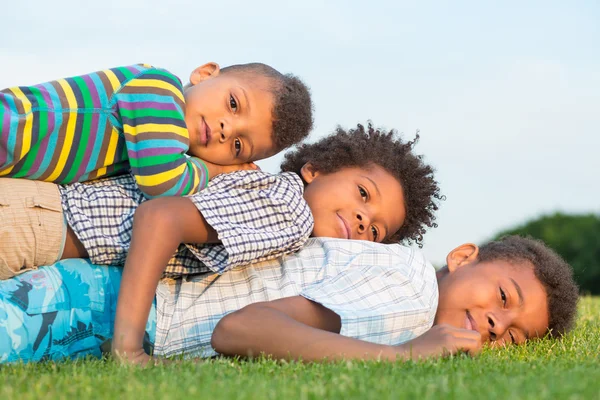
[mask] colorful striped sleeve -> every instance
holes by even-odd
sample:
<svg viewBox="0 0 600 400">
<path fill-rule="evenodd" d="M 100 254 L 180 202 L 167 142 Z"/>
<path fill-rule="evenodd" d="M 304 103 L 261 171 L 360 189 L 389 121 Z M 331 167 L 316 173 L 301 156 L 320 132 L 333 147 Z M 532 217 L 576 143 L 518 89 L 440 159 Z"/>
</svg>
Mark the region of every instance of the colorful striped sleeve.
<svg viewBox="0 0 600 400">
<path fill-rule="evenodd" d="M 125 83 L 114 95 L 112 100 L 118 112 L 118 121 L 113 119 L 113 123 L 123 132 L 131 170 L 141 191 L 149 198 L 161 196 L 174 195 L 179 196 L 192 194 L 206 187 L 208 183 L 208 171 L 203 160 L 185 155 L 189 148 L 189 137 L 184 117 L 185 105 L 181 81 L 174 75 L 162 69 L 149 69 Z"/>
</svg>

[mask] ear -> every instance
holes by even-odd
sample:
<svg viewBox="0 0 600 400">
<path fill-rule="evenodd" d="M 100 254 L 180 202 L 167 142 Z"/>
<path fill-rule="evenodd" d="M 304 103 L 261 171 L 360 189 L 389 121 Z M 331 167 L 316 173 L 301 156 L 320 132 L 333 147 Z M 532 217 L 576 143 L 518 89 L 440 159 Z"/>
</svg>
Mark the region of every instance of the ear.
<svg viewBox="0 0 600 400">
<path fill-rule="evenodd" d="M 300 172 L 301 172 L 301 176 L 305 183 L 309 184 L 319 175 L 319 171 L 309 162 L 305 164 L 304 164 Z"/>
<path fill-rule="evenodd" d="M 207 79 L 212 78 L 218 76 L 220 72 L 220 68 L 218 64 L 213 62 L 209 62 L 197 68 L 191 73 L 190 77 L 190 81 L 193 86 Z"/>
<path fill-rule="evenodd" d="M 472 243 L 467 243 L 461 245 L 453 250 L 449 253 L 446 259 L 448 270 L 451 273 L 461 267 L 472 263 L 476 261 L 478 254 L 479 250 L 478 246 Z"/>
</svg>

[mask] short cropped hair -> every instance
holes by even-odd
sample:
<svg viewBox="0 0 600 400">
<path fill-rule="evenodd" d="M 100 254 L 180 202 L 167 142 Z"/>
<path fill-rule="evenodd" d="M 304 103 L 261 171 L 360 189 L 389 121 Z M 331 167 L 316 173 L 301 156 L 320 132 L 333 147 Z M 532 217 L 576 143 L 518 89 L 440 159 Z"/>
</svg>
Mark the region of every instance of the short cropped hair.
<svg viewBox="0 0 600 400">
<path fill-rule="evenodd" d="M 299 78 L 291 74 L 283 74 L 270 66 L 260 63 L 249 63 L 229 66 L 221 69 L 221 73 L 236 73 L 245 75 L 249 77 L 256 76 L 261 76 L 268 79 L 268 89 L 274 97 L 274 107 L 272 111 L 273 125 L 273 139 L 278 152 L 300 142 L 308 136 L 313 126 L 313 106 L 310 91 L 306 84 Z"/>
<path fill-rule="evenodd" d="M 513 235 L 504 237 L 499 240 L 490 242 L 479 248 L 478 261 L 483 262 L 502 260 L 515 265 L 527 262 L 533 265 L 535 275 L 545 289 L 548 300 L 549 326 L 548 330 L 551 337 L 560 337 L 572 329 L 577 312 L 577 306 L 579 295 L 579 290 L 574 280 L 572 267 L 543 242 L 535 238 Z"/>
<path fill-rule="evenodd" d="M 300 175 L 302 166 L 309 162 L 321 173 L 332 173 L 348 167 L 368 167 L 374 165 L 379 165 L 397 179 L 402 187 L 405 201 L 397 206 L 406 209 L 406 219 L 399 231 L 385 239 L 385 243 L 414 242 L 421 247 L 423 235 L 429 227 L 437 227 L 434 214 L 438 207 L 438 201 L 445 199 L 440 193 L 438 183 L 434 178 L 434 171 L 432 167 L 424 163 L 421 155 L 415 155 L 412 150 L 419 138 L 418 133 L 413 141 L 405 142 L 400 139 L 395 130 L 388 131 L 376 129 L 370 121 L 366 128 L 359 123 L 355 129 L 345 130 L 339 127 L 330 135 L 312 144 L 302 144 L 296 149 L 285 154 L 285 159 L 281 166 L 281 170 L 294 172 Z"/>
</svg>

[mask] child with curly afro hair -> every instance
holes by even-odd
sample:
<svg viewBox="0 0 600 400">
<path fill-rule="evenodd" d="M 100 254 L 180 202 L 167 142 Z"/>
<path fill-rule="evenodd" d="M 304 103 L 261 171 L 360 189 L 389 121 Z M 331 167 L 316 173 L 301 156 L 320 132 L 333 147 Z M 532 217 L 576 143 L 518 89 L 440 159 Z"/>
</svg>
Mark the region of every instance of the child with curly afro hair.
<svg viewBox="0 0 600 400">
<path fill-rule="evenodd" d="M 340 127 L 332 134 L 315 143 L 301 145 L 295 150 L 287 153 L 281 167 L 282 171 L 296 172 L 305 182 L 305 197 L 316 221 L 312 236 L 329 236 L 353 239 L 364 239 L 390 243 L 403 241 L 417 243 L 420 247 L 427 228 L 437 227 L 434 214 L 438 207 L 439 201 L 444 200 L 434 176 L 434 169 L 424 162 L 421 155 L 414 154 L 414 148 L 419 138 L 418 133 L 413 141 L 403 142 L 394 130 L 376 129 L 370 121 L 366 127 L 360 124 L 354 129 L 345 130 Z M 318 178 L 328 178 L 329 190 L 325 192 L 316 188 Z"/>
</svg>

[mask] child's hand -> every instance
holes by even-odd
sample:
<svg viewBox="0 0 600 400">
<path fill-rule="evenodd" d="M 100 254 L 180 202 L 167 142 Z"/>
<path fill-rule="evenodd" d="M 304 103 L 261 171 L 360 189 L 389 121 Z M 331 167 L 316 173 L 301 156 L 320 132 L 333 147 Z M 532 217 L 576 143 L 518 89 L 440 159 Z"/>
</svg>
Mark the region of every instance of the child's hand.
<svg viewBox="0 0 600 400">
<path fill-rule="evenodd" d="M 146 366 L 151 365 L 155 363 L 155 359 L 149 355 L 142 349 L 135 351 L 130 351 L 126 352 L 113 348 L 112 353 L 113 357 L 121 363 L 123 364 L 134 365 Z"/>
<path fill-rule="evenodd" d="M 420 357 L 427 358 L 427 357 L 446 356 L 454 354 L 463 351 L 471 355 L 476 355 L 481 349 L 482 343 L 480 333 L 476 331 L 458 328 L 445 324 L 433 326 L 430 330 L 417 338 L 400 346 L 406 346 L 407 350 L 411 352 L 411 358 L 416 359 Z"/>
<path fill-rule="evenodd" d="M 248 163 L 233 165 L 219 165 L 208 162 L 203 160 L 206 165 L 209 172 L 209 179 L 211 179 L 215 176 L 220 174 L 233 172 L 245 170 L 261 170 L 258 166 L 252 162 L 253 163 Z"/>
</svg>

